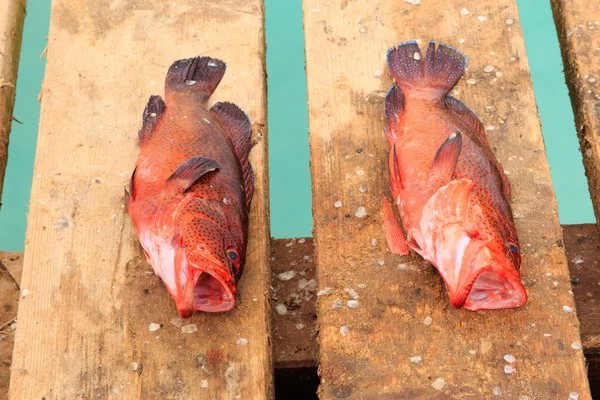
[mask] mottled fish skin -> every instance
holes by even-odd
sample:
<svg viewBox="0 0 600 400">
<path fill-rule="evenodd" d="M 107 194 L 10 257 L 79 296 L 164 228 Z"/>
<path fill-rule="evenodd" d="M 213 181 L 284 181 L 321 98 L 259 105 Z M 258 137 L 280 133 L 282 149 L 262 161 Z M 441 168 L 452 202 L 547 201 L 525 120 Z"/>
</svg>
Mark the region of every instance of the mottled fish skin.
<svg viewBox="0 0 600 400">
<path fill-rule="evenodd" d="M 140 151 L 126 197 L 127 209 L 147 258 L 176 302 L 177 309 L 182 317 L 190 317 L 194 310 L 213 312 L 226 311 L 234 307 L 236 302 L 236 287 L 245 263 L 249 209 L 253 191 L 253 175 L 249 160 L 251 126 L 247 116 L 232 103 L 218 103 L 207 111 L 207 101 L 224 75 L 225 63 L 209 56 L 175 61 L 168 71 L 165 88 L 166 103 L 158 96 L 151 96 L 143 116 L 143 126 L 139 133 Z"/>
<path fill-rule="evenodd" d="M 479 120 L 462 102 L 447 95 L 460 79 L 466 66 L 466 58 L 457 50 L 442 44 L 437 47 L 431 41 L 423 57 L 416 42 L 406 42 L 388 51 L 388 65 L 396 83 L 386 97 L 386 136 L 391 147 L 389 156 L 390 188 L 403 223 L 407 239 L 403 236 L 397 221 L 388 208 L 384 210 L 387 237 L 391 248 L 398 254 L 406 254 L 401 244 L 406 244 L 436 266 L 446 284 L 453 307 L 464 307 L 470 310 L 508 308 L 519 307 L 527 302 L 527 294 L 521 282 L 519 244 L 510 206 L 510 185 L 486 138 L 483 126 Z"/>
</svg>

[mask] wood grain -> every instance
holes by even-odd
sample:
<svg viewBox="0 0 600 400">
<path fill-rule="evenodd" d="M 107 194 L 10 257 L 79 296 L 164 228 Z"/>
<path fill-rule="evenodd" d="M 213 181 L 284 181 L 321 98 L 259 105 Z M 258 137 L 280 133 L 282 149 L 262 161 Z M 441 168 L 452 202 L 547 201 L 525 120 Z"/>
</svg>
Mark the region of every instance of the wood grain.
<svg viewBox="0 0 600 400">
<path fill-rule="evenodd" d="M 590 192 L 596 218 L 600 224 L 600 89 L 600 10 L 600 4 L 593 0 L 551 0 L 551 4 L 559 38 L 567 84 L 569 89 L 581 150 L 583 154 L 583 162 L 588 180 Z"/>
<path fill-rule="evenodd" d="M 165 2 L 154 0 L 104 2 L 100 1 L 54 0 L 52 6 L 46 73 L 43 86 L 42 110 L 30 208 L 21 288 L 29 290 L 29 296 L 20 301 L 10 390 L 12 399 L 150 398 L 265 399 L 273 398 L 269 312 L 270 242 L 269 238 L 263 2 L 259 0 Z M 123 205 L 123 189 L 130 177 L 138 151 L 137 136 L 143 110 L 150 94 L 162 94 L 166 71 L 173 60 L 207 54 L 227 62 L 227 72 L 211 101 L 233 101 L 249 114 L 258 142 L 251 153 L 256 189 L 252 205 L 246 270 L 239 285 L 240 298 L 236 309 L 225 314 L 197 314 L 183 324 L 197 324 L 198 333 L 183 334 L 181 328 L 169 323 L 178 315 L 172 300 L 145 260 Z M 150 323 L 160 324 L 160 330 L 149 332 Z M 246 346 L 236 344 L 241 337 L 249 341 Z"/>
<path fill-rule="evenodd" d="M 10 378 L 10 370 L 14 341 L 14 335 L 16 326 L 15 322 L 17 313 L 17 309 L 19 298 L 19 284 L 22 271 L 23 253 L 9 253 L 0 251 L 0 358 L 0 400 L 4 400 L 8 399 L 8 394 Z"/>
<path fill-rule="evenodd" d="M 591 398 L 580 343 L 579 322 L 575 313 L 563 311 L 575 308 L 562 240 L 555 199 L 538 118 L 516 3 L 512 0 L 455 1 L 422 1 L 419 5 L 389 0 L 363 2 L 344 0 L 304 0 L 315 246 L 319 288 L 332 287 L 332 295 L 319 297 L 317 308 L 320 349 L 321 399 L 440 399 L 453 398 L 470 399 L 491 398 L 499 392 L 502 398 L 563 399 L 576 392 L 581 400 Z M 443 41 L 460 49 L 469 58 L 469 69 L 453 93 L 477 113 L 488 128 L 487 135 L 512 184 L 514 213 L 522 248 L 522 277 L 531 299 L 522 309 L 479 312 L 452 309 L 438 274 L 418 256 L 397 257 L 390 254 L 385 240 L 381 213 L 383 196 L 388 196 L 387 156 L 389 148 L 384 137 L 384 97 L 392 82 L 384 60 L 389 47 L 410 39 Z M 359 308 L 353 309 L 346 306 L 350 288 L 358 294 Z M 356 216 L 359 207 L 365 207 L 367 215 L 362 218 Z M 517 360 L 510 364 L 502 358 L 510 354 Z M 339 299 L 344 305 L 341 310 L 332 307 Z M 486 65 L 495 67 L 492 72 L 484 72 Z M 505 373 L 505 367 L 514 367 L 513 373 Z M 421 362 L 412 362 L 410 358 L 420 356 Z"/>
<path fill-rule="evenodd" d="M 25 13 L 26 0 L 0 0 L 0 201 L 2 198 L 2 191 L 8 155 L 8 151 L 9 135 L 13 118 L 13 111 L 16 92 L 16 83 Z"/>
</svg>

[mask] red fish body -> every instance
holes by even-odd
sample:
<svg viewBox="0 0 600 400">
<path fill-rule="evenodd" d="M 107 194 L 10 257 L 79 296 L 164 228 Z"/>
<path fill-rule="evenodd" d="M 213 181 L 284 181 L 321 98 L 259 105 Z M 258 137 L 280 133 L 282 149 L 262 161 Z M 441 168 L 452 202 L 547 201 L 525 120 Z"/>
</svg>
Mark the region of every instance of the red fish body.
<svg viewBox="0 0 600 400">
<path fill-rule="evenodd" d="M 127 208 L 147 259 L 174 299 L 181 317 L 188 317 L 196 310 L 211 312 L 228 311 L 236 304 L 236 284 L 242 273 L 245 260 L 249 208 L 253 192 L 253 172 L 248 160 L 250 148 L 251 124 L 245 113 L 232 103 L 217 103 L 208 111 L 206 107 L 208 99 L 224 76 L 225 65 L 222 61 L 207 57 L 175 61 L 168 71 L 165 88 L 166 103 L 158 96 L 151 97 L 144 111 L 142 128 L 139 132 L 140 151 L 126 196 Z"/>
<path fill-rule="evenodd" d="M 465 56 L 451 47 L 430 42 L 426 54 L 422 55 L 416 42 L 406 42 L 388 51 L 388 64 L 396 84 L 390 91 L 386 99 L 386 136 L 391 147 L 389 156 L 390 188 L 402 220 L 406 236 L 402 232 L 390 204 L 386 201 L 384 207 L 384 216 L 387 238 L 393 253 L 408 254 L 408 246 L 435 266 L 444 280 L 453 306 L 471 310 L 519 307 L 527 302 L 527 294 L 521 282 L 519 245 L 510 205 L 510 185 L 488 142 L 481 122 L 462 102 L 447 95 L 460 79 L 466 66 Z"/>
</svg>

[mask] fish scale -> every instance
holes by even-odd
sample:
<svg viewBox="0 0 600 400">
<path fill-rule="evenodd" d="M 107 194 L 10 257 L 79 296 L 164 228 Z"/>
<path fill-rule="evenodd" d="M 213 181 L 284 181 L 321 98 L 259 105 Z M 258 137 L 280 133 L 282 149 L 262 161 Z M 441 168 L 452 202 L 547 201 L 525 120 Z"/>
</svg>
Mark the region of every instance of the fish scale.
<svg viewBox="0 0 600 400">
<path fill-rule="evenodd" d="M 170 292 L 182 317 L 190 317 L 194 310 L 213 312 L 227 311 L 236 305 L 236 286 L 244 268 L 248 225 L 248 212 L 253 192 L 253 172 L 247 157 L 250 149 L 251 124 L 245 113 L 232 103 L 216 103 L 209 111 L 206 107 L 208 99 L 220 82 L 225 72 L 225 63 L 209 56 L 175 61 L 167 73 L 165 89 L 166 102 L 158 96 L 151 97 L 143 114 L 143 125 L 139 133 L 140 152 L 130 183 L 130 192 L 126 192 L 127 209 L 147 258 Z"/>
<path fill-rule="evenodd" d="M 395 83 L 386 98 L 386 135 L 391 148 L 389 156 L 390 187 L 406 233 L 405 237 L 387 199 L 384 204 L 384 217 L 387 240 L 395 254 L 409 254 L 408 246 L 435 265 L 444 280 L 453 306 L 475 310 L 519 307 L 527 302 L 527 294 L 521 282 L 519 244 L 510 206 L 510 185 L 487 140 L 483 126 L 474 113 L 460 101 L 447 95 L 463 75 L 466 65 L 466 57 L 457 50 L 447 45 L 430 42 L 425 55 L 421 56 L 419 47 L 415 41 L 402 43 L 388 52 L 387 61 Z"/>
</svg>

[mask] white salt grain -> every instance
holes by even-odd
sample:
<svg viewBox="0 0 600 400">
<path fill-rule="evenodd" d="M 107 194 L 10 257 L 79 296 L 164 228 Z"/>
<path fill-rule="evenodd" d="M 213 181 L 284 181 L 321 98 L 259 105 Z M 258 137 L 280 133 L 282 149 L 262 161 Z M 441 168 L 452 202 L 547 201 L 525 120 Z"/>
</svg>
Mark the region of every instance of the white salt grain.
<svg viewBox="0 0 600 400">
<path fill-rule="evenodd" d="M 476 84 L 477 80 L 472 78 L 467 80 L 467 84 L 473 85 Z"/>
<path fill-rule="evenodd" d="M 355 214 L 356 217 L 361 218 L 366 216 L 366 211 L 365 207 L 359 207 L 357 210 L 357 212 Z"/>
<path fill-rule="evenodd" d="M 348 335 L 350 331 L 348 327 L 349 326 L 341 326 L 340 329 L 340 334 L 341 332 L 342 336 L 344 336 Z"/>
<path fill-rule="evenodd" d="M 338 208 L 342 207 L 343 204 L 341 200 L 337 200 L 334 204 L 335 209 L 336 208 Z"/>
<path fill-rule="evenodd" d="M 373 239 L 375 238 L 371 239 L 371 244 L 373 247 L 377 246 L 377 239 Z"/>
<path fill-rule="evenodd" d="M 330 295 L 332 292 L 333 291 L 332 288 L 328 287 L 325 288 L 321 290 L 317 293 L 317 296 Z"/>
<path fill-rule="evenodd" d="M 30 290 L 24 289 L 23 289 L 21 293 L 21 298 L 24 298 L 28 296 L 30 292 L 28 291 Z"/>
<path fill-rule="evenodd" d="M 299 245 L 300 244 L 304 244 L 306 240 L 304 239 L 306 238 L 302 238 L 298 240 Z"/>
<path fill-rule="evenodd" d="M 181 327 L 183 325 L 183 321 L 182 319 L 178 317 L 175 317 L 170 320 L 170 324 L 176 327 Z"/>
<path fill-rule="evenodd" d="M 410 361 L 413 363 L 420 363 L 422 360 L 421 356 L 412 356 L 414 357 L 410 357 Z"/>
<path fill-rule="evenodd" d="M 359 284 L 358 283 L 358 287 L 361 289 L 363 289 L 367 287 L 367 285 L 363 283 Z"/>
<path fill-rule="evenodd" d="M 569 395 L 569 400 L 577 400 L 579 397 L 579 393 L 577 392 L 571 392 Z"/>
<path fill-rule="evenodd" d="M 481 15 L 476 18 L 481 22 L 483 22 L 487 20 L 487 18 L 488 17 L 484 16 Z"/>
<path fill-rule="evenodd" d="M 505 361 L 509 363 L 513 363 L 516 359 L 513 355 L 507 354 L 503 357 Z"/>
<path fill-rule="evenodd" d="M 570 313 L 574 310 L 572 308 L 566 305 L 562 307 L 562 310 L 565 312 Z"/>
<path fill-rule="evenodd" d="M 337 310 L 342 308 L 342 301 L 340 299 L 336 299 L 332 307 L 332 309 Z"/>
<path fill-rule="evenodd" d="M 445 380 L 442 378 L 438 378 L 432 383 L 431 387 L 437 390 L 442 390 L 445 385 Z"/>
<path fill-rule="evenodd" d="M 248 340 L 245 338 L 239 338 L 236 343 L 236 344 L 240 346 L 244 346 L 248 344 Z"/>
<path fill-rule="evenodd" d="M 484 72 L 488 72 L 488 73 L 493 71 L 495 68 L 494 66 L 490 65 L 483 67 Z"/>
<path fill-rule="evenodd" d="M 383 266 L 385 263 L 385 261 L 383 260 L 378 260 L 377 262 L 379 266 Z"/>
<path fill-rule="evenodd" d="M 347 294 L 349 299 L 354 300 L 358 298 L 359 296 L 353 289 L 349 288 L 345 288 L 344 290 Z"/>
<path fill-rule="evenodd" d="M 510 25 L 514 24 L 514 19 L 511 18 L 507 18 L 505 21 L 506 24 Z"/>
<path fill-rule="evenodd" d="M 579 342 L 573 342 L 571 345 L 572 348 L 576 350 L 578 350 L 582 348 L 582 344 Z"/>
<path fill-rule="evenodd" d="M 355 171 L 358 176 L 360 176 L 364 175 L 364 170 L 360 169 L 358 169 Z"/>
<path fill-rule="evenodd" d="M 284 281 L 288 281 L 295 277 L 296 273 L 296 271 L 292 270 L 290 270 L 279 274 L 278 277 L 279 280 Z"/>
<path fill-rule="evenodd" d="M 149 331 L 153 332 L 158 330 L 159 328 L 160 330 L 160 324 L 154 323 L 150 323 L 149 327 Z"/>
<path fill-rule="evenodd" d="M 495 129 L 493 125 L 488 125 L 490 126 L 486 126 L 485 129 L 486 130 L 493 131 Z"/>
<path fill-rule="evenodd" d="M 205 380 L 201 380 L 200 383 L 200 387 L 203 388 L 208 388 L 208 382 L 205 378 Z"/>
<path fill-rule="evenodd" d="M 130 366 L 128 367 L 130 367 L 132 371 L 134 371 L 138 369 L 138 364 L 134 362 L 132 362 Z"/>
<path fill-rule="evenodd" d="M 492 392 L 494 396 L 499 396 L 501 393 L 501 389 L 498 387 L 494 387 L 493 389 L 492 387 Z"/>
<path fill-rule="evenodd" d="M 398 268 L 397 266 L 398 271 L 404 272 L 408 270 L 408 268 L 406 264 L 398 264 Z"/>
<path fill-rule="evenodd" d="M 347 306 L 350 308 L 354 309 L 359 307 L 359 303 L 358 300 L 350 300 L 347 302 Z"/>
<path fill-rule="evenodd" d="M 584 260 L 583 256 L 579 255 L 580 256 L 576 256 L 573 260 L 574 263 L 576 264 L 580 264 L 584 263 L 585 260 Z"/>
<path fill-rule="evenodd" d="M 553 334 L 545 333 L 542 335 L 545 337 L 551 337 L 552 335 Z"/>
<path fill-rule="evenodd" d="M 195 324 L 188 324 L 190 325 L 186 325 L 181 328 L 182 333 L 187 334 L 189 334 L 194 333 L 198 331 L 197 325 Z"/>
<path fill-rule="evenodd" d="M 305 325 L 301 323 L 297 323 L 299 324 L 296 324 L 296 328 L 299 330 L 300 330 L 304 329 Z"/>
<path fill-rule="evenodd" d="M 427 316 L 423 321 L 423 322 L 426 326 L 430 326 L 431 325 L 433 321 L 431 317 L 429 316 Z"/>
<path fill-rule="evenodd" d="M 416 60 L 421 60 L 421 56 L 419 52 L 415 52 L 413 55 L 413 58 Z"/>
<path fill-rule="evenodd" d="M 465 16 L 469 14 L 469 12 L 467 8 L 464 8 L 460 10 L 459 13 L 461 16 Z"/>
<path fill-rule="evenodd" d="M 504 372 L 507 374 L 511 374 L 515 371 L 515 367 L 514 369 L 513 367 L 509 365 L 505 365 L 504 368 Z"/>
<path fill-rule="evenodd" d="M 457 41 L 461 44 L 465 42 L 465 39 L 463 38 L 461 38 Z"/>
<path fill-rule="evenodd" d="M 278 303 L 276 306 L 276 310 L 278 314 L 282 315 L 286 315 L 288 311 L 286 306 L 284 304 Z"/>
<path fill-rule="evenodd" d="M 364 186 L 359 186 L 359 191 L 362 193 L 366 193 L 368 191 L 367 187 L 363 185 Z"/>
<path fill-rule="evenodd" d="M 469 350 L 469 353 L 473 355 L 477 354 L 476 353 L 476 350 Z"/>
<path fill-rule="evenodd" d="M 588 79 L 588 82 L 593 83 L 597 80 L 592 76 L 591 75 Z"/>
</svg>

